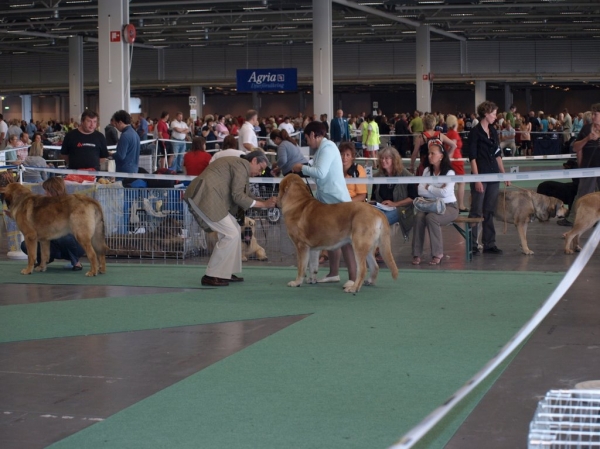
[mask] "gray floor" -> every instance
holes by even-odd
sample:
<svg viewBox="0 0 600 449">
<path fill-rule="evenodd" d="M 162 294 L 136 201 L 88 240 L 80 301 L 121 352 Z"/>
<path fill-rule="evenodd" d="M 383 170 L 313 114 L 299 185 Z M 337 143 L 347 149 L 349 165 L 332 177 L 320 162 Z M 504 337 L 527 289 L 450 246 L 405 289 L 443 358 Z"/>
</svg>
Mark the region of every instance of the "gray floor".
<svg viewBox="0 0 600 449">
<path fill-rule="evenodd" d="M 472 449 L 489 448 L 526 448 L 528 426 L 538 401 L 550 388 L 573 388 L 578 382 L 600 378 L 600 358 L 596 358 L 596 352 L 600 350 L 598 318 L 594 292 L 600 287 L 600 280 L 597 274 L 600 267 L 600 259 L 595 254 L 584 271 L 559 304 L 541 325 L 449 443 L 448 448 Z M 411 265 L 410 242 L 405 244 L 397 233 L 393 238 L 395 259 L 401 270 L 486 270 L 548 272 L 565 273 L 575 258 L 564 254 L 561 234 L 568 229 L 556 225 L 556 219 L 546 223 L 533 222 L 528 228 L 528 246 L 536 253 L 531 256 L 522 255 L 514 226 L 508 225 L 507 233 L 503 234 L 504 223 L 496 222 L 498 247 L 504 250 L 504 255 L 483 255 L 475 257 L 472 262 L 466 262 L 464 254 L 464 240 L 452 226 L 444 229 L 445 258 L 441 266 L 432 267 L 426 264 L 415 267 Z M 295 256 L 282 224 L 270 225 L 264 230 L 258 229 L 259 242 L 266 248 L 269 260 L 265 262 L 249 261 L 248 265 L 273 266 L 291 266 L 295 264 Z M 207 264 L 206 256 L 181 260 L 167 260 L 113 259 L 108 263 L 117 264 L 162 263 L 177 264 Z M 3 287 L 9 288 L 24 301 L 27 294 L 25 289 L 8 285 Z M 4 234 L 0 239 L 0 260 L 6 260 L 6 244 Z"/>
</svg>

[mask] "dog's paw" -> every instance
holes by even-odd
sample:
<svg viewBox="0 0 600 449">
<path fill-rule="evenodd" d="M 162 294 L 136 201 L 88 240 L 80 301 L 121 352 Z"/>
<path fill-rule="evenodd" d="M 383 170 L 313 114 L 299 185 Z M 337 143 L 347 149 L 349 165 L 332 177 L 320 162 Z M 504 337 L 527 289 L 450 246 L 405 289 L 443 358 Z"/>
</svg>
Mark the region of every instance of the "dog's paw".
<svg viewBox="0 0 600 449">
<path fill-rule="evenodd" d="M 309 284 L 316 284 L 317 282 L 317 278 L 315 277 L 308 277 L 310 278 L 306 278 L 306 283 Z"/>
<path fill-rule="evenodd" d="M 569 255 L 574 253 L 574 251 L 570 249 L 565 249 L 564 253 Z"/>
<path fill-rule="evenodd" d="M 370 279 L 364 281 L 363 285 L 368 286 L 373 286 L 375 285 L 375 281 Z"/>
<path fill-rule="evenodd" d="M 291 281 L 286 284 L 290 287 L 298 287 L 302 284 L 301 280 L 300 282 L 295 281 Z"/>
<path fill-rule="evenodd" d="M 88 277 L 91 277 L 96 276 L 97 273 L 95 271 L 91 270 L 89 271 L 87 271 L 85 275 Z"/>
<path fill-rule="evenodd" d="M 575 252 L 580 252 L 582 249 L 582 247 L 578 245 L 575 249 Z"/>
<path fill-rule="evenodd" d="M 360 290 L 356 288 L 355 284 L 352 284 L 354 285 L 344 288 L 344 292 L 347 293 L 356 293 Z"/>
<path fill-rule="evenodd" d="M 21 274 L 26 275 L 27 275 L 31 274 L 33 270 L 29 269 L 30 268 L 26 268 L 21 270 Z"/>
<path fill-rule="evenodd" d="M 44 272 L 46 271 L 46 267 L 42 267 L 38 265 L 34 269 L 34 271 L 39 272 Z"/>
<path fill-rule="evenodd" d="M 248 260 L 246 256 L 242 256 L 241 260 L 243 261 L 241 262 L 246 262 Z"/>
<path fill-rule="evenodd" d="M 535 253 L 532 250 L 528 249 L 524 250 L 522 250 L 523 254 L 528 255 L 532 255 Z"/>
</svg>

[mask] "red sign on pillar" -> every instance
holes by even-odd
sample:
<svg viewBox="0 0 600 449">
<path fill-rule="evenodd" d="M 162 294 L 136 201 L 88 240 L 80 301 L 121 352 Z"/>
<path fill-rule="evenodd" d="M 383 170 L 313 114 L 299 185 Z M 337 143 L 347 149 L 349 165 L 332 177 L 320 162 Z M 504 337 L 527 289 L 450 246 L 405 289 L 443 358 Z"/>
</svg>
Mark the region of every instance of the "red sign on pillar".
<svg viewBox="0 0 600 449">
<path fill-rule="evenodd" d="M 110 42 L 120 42 L 121 40 L 121 32 L 119 31 L 111 31 L 110 34 Z"/>
<path fill-rule="evenodd" d="M 422 77 L 423 80 L 428 80 L 429 78 L 428 74 L 423 74 Z"/>
</svg>

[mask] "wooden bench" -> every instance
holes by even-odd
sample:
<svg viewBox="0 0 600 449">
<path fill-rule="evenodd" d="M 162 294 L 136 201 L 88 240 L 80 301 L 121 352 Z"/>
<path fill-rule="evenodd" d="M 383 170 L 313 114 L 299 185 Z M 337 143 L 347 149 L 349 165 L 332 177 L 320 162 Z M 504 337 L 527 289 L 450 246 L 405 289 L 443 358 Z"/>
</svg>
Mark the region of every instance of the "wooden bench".
<svg viewBox="0 0 600 449">
<path fill-rule="evenodd" d="M 472 260 L 472 245 L 471 238 L 470 225 L 479 224 L 483 222 L 483 218 L 479 217 L 475 217 L 471 218 L 464 216 L 459 216 L 451 223 L 465 239 L 466 257 L 467 262 Z"/>
</svg>

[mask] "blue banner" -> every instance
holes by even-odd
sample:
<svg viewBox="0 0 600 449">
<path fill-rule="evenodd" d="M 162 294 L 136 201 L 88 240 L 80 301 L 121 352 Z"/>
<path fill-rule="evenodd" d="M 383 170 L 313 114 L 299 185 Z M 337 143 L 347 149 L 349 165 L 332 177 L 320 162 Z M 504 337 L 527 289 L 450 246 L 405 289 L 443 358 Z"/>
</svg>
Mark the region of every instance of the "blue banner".
<svg viewBox="0 0 600 449">
<path fill-rule="evenodd" d="M 297 68 L 290 68 L 288 69 L 243 69 L 237 70 L 237 92 L 257 92 L 280 91 L 297 91 Z"/>
</svg>

